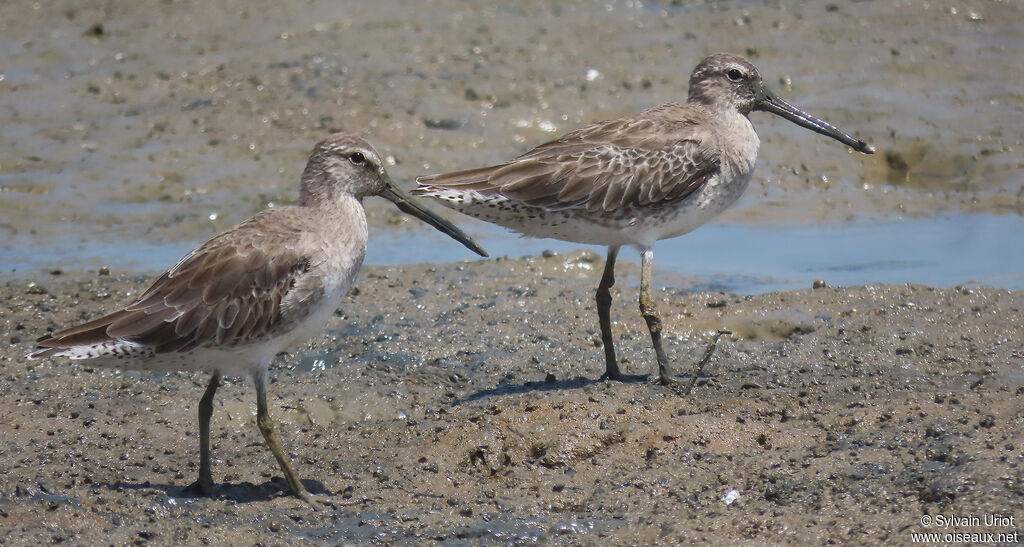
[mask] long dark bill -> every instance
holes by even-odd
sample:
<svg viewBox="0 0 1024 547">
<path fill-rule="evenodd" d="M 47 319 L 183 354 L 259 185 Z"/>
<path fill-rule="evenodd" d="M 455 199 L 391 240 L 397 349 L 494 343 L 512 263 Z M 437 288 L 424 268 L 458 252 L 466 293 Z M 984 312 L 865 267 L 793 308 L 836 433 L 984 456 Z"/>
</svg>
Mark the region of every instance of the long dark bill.
<svg viewBox="0 0 1024 547">
<path fill-rule="evenodd" d="M 416 217 L 451 237 L 482 257 L 488 257 L 487 253 L 459 228 L 428 210 L 412 198 L 393 185 L 390 181 L 386 181 L 386 188 L 378 195 L 393 202 L 401 211 Z"/>
<path fill-rule="evenodd" d="M 768 112 L 778 115 L 799 125 L 821 134 L 832 138 L 849 146 L 857 151 L 869 154 L 874 153 L 874 148 L 862 141 L 853 137 L 830 124 L 799 109 L 782 99 L 766 88 L 762 88 L 764 96 L 757 103 L 754 109 Z"/>
</svg>

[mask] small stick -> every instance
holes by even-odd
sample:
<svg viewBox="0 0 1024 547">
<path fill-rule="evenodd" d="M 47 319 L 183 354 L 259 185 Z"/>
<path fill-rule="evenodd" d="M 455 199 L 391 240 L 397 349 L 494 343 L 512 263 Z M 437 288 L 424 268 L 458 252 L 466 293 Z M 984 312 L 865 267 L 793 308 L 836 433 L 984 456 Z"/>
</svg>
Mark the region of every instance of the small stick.
<svg viewBox="0 0 1024 547">
<path fill-rule="evenodd" d="M 727 329 L 719 329 L 713 337 L 702 358 L 698 363 L 689 383 L 683 392 L 684 395 L 689 395 L 693 388 L 699 375 L 702 373 L 704 368 L 710 360 L 716 349 L 718 341 L 722 335 L 732 335 L 731 331 Z"/>
</svg>

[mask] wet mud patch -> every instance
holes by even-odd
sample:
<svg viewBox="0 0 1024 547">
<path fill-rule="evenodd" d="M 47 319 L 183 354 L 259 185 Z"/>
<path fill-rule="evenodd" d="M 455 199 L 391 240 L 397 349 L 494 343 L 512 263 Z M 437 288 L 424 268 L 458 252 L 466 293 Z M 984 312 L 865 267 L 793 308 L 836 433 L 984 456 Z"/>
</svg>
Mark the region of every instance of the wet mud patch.
<svg viewBox="0 0 1024 547">
<path fill-rule="evenodd" d="M 0 108 L 6 120 L 0 131 L 0 228 L 26 265 L 69 267 L 110 247 L 192 244 L 231 226 L 267 205 L 293 202 L 302 165 L 314 142 L 339 129 L 359 133 L 379 149 L 393 178 L 408 189 L 416 175 L 499 163 L 570 130 L 686 97 L 690 70 L 703 55 L 726 50 L 751 58 L 778 94 L 871 142 L 880 152 L 866 157 L 764 113 L 751 115 L 763 143 L 751 188 L 724 220 L 770 224 L 963 214 L 1021 215 L 1024 205 L 1019 176 L 1022 149 L 1013 114 L 1021 112 L 1020 72 L 1011 61 L 1024 55 L 1017 37 L 1022 10 L 1018 2 L 992 2 L 966 9 L 957 3 L 783 2 L 555 4 L 531 1 L 513 7 L 448 0 L 412 5 L 392 0 L 345 6 L 322 0 L 297 4 L 265 1 L 211 5 L 111 6 L 98 1 L 0 4 L 0 49 L 8 60 L 0 73 Z M 412 224 L 386 204 L 368 200 L 370 226 L 400 233 Z"/>
<path fill-rule="evenodd" d="M 591 279 L 563 266 L 574 258 L 552 253 L 526 259 L 367 269 L 323 334 L 275 362 L 270 390 L 272 414 L 300 477 L 336 505 L 317 512 L 289 496 L 253 422 L 253 392 L 247 379 L 233 379 L 218 392 L 212 427 L 215 497 L 191 498 L 183 491 L 197 473 L 195 408 L 207 378 L 189 374 L 145 375 L 22 359 L 37 333 L 112 309 L 142 288 L 136 276 L 61 274 L 35 283 L 8 282 L 0 292 L 3 349 L 0 394 L 9 440 L 0 451 L 0 519 L 9 545 L 43 541 L 237 541 L 552 543 L 647 543 L 655 541 L 905 542 L 924 514 L 1020 514 L 1024 507 L 1020 397 L 1024 394 L 1021 292 L 898 285 L 811 289 L 751 296 L 693 293 L 675 287 L 657 293 L 666 326 L 666 348 L 684 382 L 707 345 L 709 324 L 736 326 L 757 318 L 790 318 L 784 337 L 737 334 L 722 339 L 690 396 L 649 382 L 614 383 L 597 380 L 603 368 Z M 653 375 L 656 366 L 629 281 L 614 289 L 613 322 L 624 372 Z"/>
</svg>

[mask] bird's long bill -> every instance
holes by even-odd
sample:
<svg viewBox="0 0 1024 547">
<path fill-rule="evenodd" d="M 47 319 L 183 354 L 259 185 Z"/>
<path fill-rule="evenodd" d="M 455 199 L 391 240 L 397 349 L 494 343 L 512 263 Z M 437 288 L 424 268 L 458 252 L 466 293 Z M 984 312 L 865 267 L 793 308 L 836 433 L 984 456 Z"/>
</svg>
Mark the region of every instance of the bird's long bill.
<svg viewBox="0 0 1024 547">
<path fill-rule="evenodd" d="M 401 211 L 416 217 L 456 240 L 480 256 L 487 257 L 487 253 L 459 228 L 428 210 L 412 198 L 394 186 L 391 182 L 387 181 L 385 190 L 378 195 L 393 202 Z"/>
<path fill-rule="evenodd" d="M 778 115 L 799 125 L 843 143 L 858 151 L 869 154 L 874 153 L 874 148 L 862 141 L 851 136 L 825 121 L 802 111 L 786 101 L 782 99 L 766 88 L 763 88 L 764 98 L 759 101 L 755 109 L 772 113 Z"/>
</svg>

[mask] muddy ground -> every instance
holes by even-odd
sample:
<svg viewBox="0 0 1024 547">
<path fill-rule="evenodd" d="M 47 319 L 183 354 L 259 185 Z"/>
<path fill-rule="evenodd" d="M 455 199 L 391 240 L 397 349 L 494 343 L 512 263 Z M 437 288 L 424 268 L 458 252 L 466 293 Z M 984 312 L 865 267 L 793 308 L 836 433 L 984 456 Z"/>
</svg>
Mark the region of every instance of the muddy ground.
<svg viewBox="0 0 1024 547">
<path fill-rule="evenodd" d="M 388 159 L 391 176 L 408 188 L 417 174 L 497 162 L 581 125 L 683 98 L 690 69 L 704 54 L 727 50 L 749 56 L 780 95 L 876 145 L 880 153 L 865 157 L 763 113 L 751 116 L 763 142 L 757 175 L 743 200 L 722 217 L 727 223 L 822 222 L 959 213 L 1022 214 L 1021 3 L 1010 1 L 522 2 L 503 4 L 458 1 L 141 3 L 71 0 L 0 3 L 0 272 L 0 453 L 0 545 L 32 544 L 567 543 L 910 543 L 915 531 L 1013 533 L 1024 518 L 1024 325 L 1022 292 L 901 285 L 810 289 L 751 296 L 698 292 L 676 274 L 656 271 L 657 295 L 676 372 L 686 383 L 713 330 L 731 328 L 688 396 L 649 382 L 605 383 L 593 295 L 602 259 L 587 253 L 536 257 L 367 269 L 323 334 L 275 363 L 270 406 L 300 476 L 335 505 L 319 512 L 282 493 L 283 481 L 254 424 L 254 393 L 247 379 L 231 379 L 218 393 L 213 425 L 215 498 L 190 498 L 183 490 L 197 475 L 196 405 L 208 378 L 180 373 L 158 377 L 23 359 L 37 336 L 123 305 L 177 255 L 149 261 L 146 274 L 127 270 L 144 249 L 195 244 L 272 203 L 294 201 L 299 173 L 313 143 L 339 128 L 365 135 Z M 613 309 L 619 354 L 627 373 L 653 374 L 655 359 L 635 304 L 637 279 L 623 260 Z M 404 229 L 405 219 L 378 201 L 367 203 L 374 232 Z M 82 259 L 122 249 L 108 276 Z M 977 526 L 940 524 L 952 515 L 1011 518 Z"/>
<path fill-rule="evenodd" d="M 685 100 L 689 73 L 703 55 L 728 50 L 749 57 L 780 96 L 873 144 L 880 152 L 871 156 L 849 152 L 835 142 L 763 112 L 750 116 L 763 142 L 755 177 L 743 199 L 722 217 L 727 222 L 823 222 L 954 213 L 1024 214 L 1021 67 L 1024 45 L 1019 38 L 1024 5 L 1017 1 L 963 2 L 959 0 L 699 2 L 519 2 L 500 4 L 454 0 L 353 2 L 305 1 L 112 3 L 96 0 L 0 3 L 0 117 L 0 233 L 20 261 L 78 270 L 91 252 L 109 261 L 91 264 L 162 269 L 178 255 L 147 261 L 136 256 L 162 244 L 192 245 L 235 224 L 269 204 L 294 201 L 299 174 L 314 143 L 336 129 L 363 134 L 388 159 L 390 175 L 408 189 L 415 175 L 498 163 L 584 124 L 638 112 L 660 103 Z M 370 202 L 370 223 L 381 228 L 403 224 L 392 206 Z M 103 248 L 131 249 L 116 261 Z"/>
<path fill-rule="evenodd" d="M 910 543 L 912 532 L 1013 532 L 1021 526 L 925 528 L 922 517 L 966 515 L 1024 516 L 1024 343 L 1024 293 L 985 289 L 937 289 L 915 285 L 817 289 L 749 296 L 687 292 L 685 287 L 665 289 L 656 296 L 669 333 L 666 347 L 685 383 L 714 328 L 731 328 L 689 396 L 648 382 L 618 383 L 598 380 L 604 366 L 592 292 L 602 260 L 590 253 L 368 270 L 321 336 L 275 363 L 270 405 L 300 476 L 335 504 L 319 512 L 290 496 L 254 423 L 254 393 L 248 380 L 232 380 L 218 392 L 213 423 L 215 497 L 196 499 L 183 490 L 197 475 L 196 405 L 208 378 L 196 374 L 142 375 L 23 359 L 37 333 L 109 310 L 140 290 L 135 276 L 57 275 L 29 285 L 9 282 L 0 295 L 3 340 L 0 396 L 6 441 L 0 448 L 0 541 L 11 545 L 53 542 L 286 544 L 307 542 L 648 544 L 657 542 Z M 656 369 L 645 326 L 634 306 L 636 273 L 621 276 L 612 315 L 625 372 L 650 375 Z"/>
</svg>

